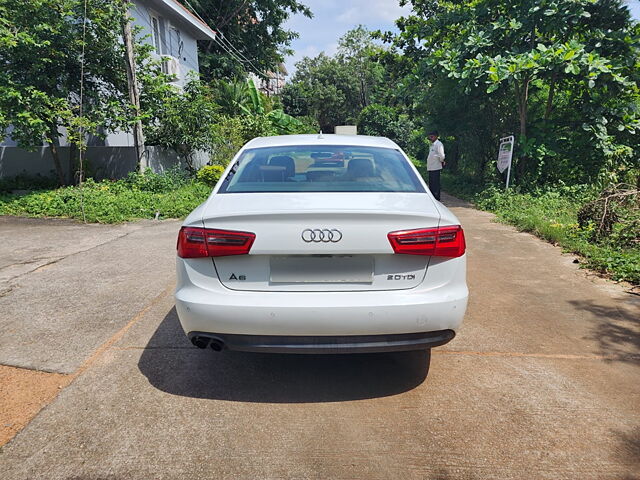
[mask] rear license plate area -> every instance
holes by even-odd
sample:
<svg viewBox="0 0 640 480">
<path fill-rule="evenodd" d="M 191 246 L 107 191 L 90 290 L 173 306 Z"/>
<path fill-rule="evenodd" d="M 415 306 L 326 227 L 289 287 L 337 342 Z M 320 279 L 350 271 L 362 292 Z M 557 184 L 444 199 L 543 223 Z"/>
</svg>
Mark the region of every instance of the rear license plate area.
<svg viewBox="0 0 640 480">
<path fill-rule="evenodd" d="M 310 283 L 349 283 L 372 284 L 374 274 L 374 260 L 372 256 L 366 255 L 295 255 L 291 256 L 271 256 L 270 261 L 270 282 L 275 284 Z"/>
</svg>

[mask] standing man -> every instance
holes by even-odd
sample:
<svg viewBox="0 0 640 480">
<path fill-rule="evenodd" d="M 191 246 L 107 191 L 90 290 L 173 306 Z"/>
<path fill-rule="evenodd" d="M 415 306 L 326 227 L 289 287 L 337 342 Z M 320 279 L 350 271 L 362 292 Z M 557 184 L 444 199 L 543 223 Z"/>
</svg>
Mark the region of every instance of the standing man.
<svg viewBox="0 0 640 480">
<path fill-rule="evenodd" d="M 429 189 L 437 200 L 440 201 L 440 172 L 445 164 L 445 154 L 443 145 L 438 138 L 439 136 L 438 131 L 435 130 L 428 133 L 428 139 L 432 144 L 430 148 L 427 160 L 428 180 Z"/>
</svg>

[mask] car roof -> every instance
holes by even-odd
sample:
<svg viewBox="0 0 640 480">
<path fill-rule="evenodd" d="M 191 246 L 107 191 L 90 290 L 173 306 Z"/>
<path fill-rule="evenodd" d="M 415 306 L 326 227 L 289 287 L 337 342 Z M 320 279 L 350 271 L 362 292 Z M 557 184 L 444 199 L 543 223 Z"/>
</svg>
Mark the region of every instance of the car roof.
<svg viewBox="0 0 640 480">
<path fill-rule="evenodd" d="M 398 145 L 390 139 L 383 137 L 379 137 L 359 135 L 312 134 L 314 135 L 290 135 L 263 137 L 255 138 L 246 144 L 244 148 L 255 148 L 284 146 L 307 145 L 336 145 L 355 146 L 376 147 L 398 149 Z"/>
</svg>

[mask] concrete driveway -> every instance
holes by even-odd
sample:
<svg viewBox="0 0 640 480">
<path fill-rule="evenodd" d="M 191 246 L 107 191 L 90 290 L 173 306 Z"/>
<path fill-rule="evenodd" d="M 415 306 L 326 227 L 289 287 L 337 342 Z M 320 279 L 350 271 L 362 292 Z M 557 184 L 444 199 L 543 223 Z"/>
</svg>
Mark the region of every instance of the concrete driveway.
<svg viewBox="0 0 640 480">
<path fill-rule="evenodd" d="M 421 353 L 344 356 L 289 356 L 198 351 L 187 342 L 179 326 L 172 300 L 175 237 L 179 222 L 147 222 L 115 226 L 89 226 L 57 221 L 0 219 L 0 375 L 2 424 L 6 440 L 28 423 L 0 452 L 0 470 L 6 479 L 340 478 L 491 479 L 640 479 L 640 296 L 578 269 L 572 257 L 531 236 L 493 222 L 493 216 L 446 197 L 465 227 L 469 249 L 470 305 L 463 329 L 454 341 L 428 355 Z M 19 409 L 27 400 L 33 404 L 27 413 Z"/>
</svg>

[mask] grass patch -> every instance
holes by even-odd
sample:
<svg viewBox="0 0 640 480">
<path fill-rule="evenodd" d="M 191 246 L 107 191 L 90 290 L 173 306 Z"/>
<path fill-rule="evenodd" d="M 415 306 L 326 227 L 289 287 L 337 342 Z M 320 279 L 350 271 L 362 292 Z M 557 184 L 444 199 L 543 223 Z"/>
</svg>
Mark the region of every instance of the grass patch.
<svg viewBox="0 0 640 480">
<path fill-rule="evenodd" d="M 101 223 L 116 223 L 138 219 L 169 218 L 183 218 L 206 199 L 211 191 L 211 186 L 199 181 L 194 180 L 177 171 L 171 171 L 164 174 L 154 174 L 150 172 L 144 174 L 132 173 L 124 180 L 95 182 L 89 178 L 84 184 L 83 188 L 72 186 L 46 190 L 37 190 L 24 194 L 0 193 L 0 215 L 10 215 L 32 217 L 59 217 L 83 220 L 82 205 L 88 222 Z"/>
<path fill-rule="evenodd" d="M 577 254 L 584 259 L 582 266 L 604 274 L 615 280 L 624 281 L 640 286 L 640 244 L 622 244 L 614 235 L 597 241 L 593 240 L 593 225 L 580 226 L 578 222 L 578 212 L 582 206 L 594 199 L 596 194 L 590 186 L 557 187 L 553 189 L 522 193 L 512 190 L 505 192 L 503 188 L 493 186 L 482 188 L 478 185 L 461 177 L 455 178 L 449 174 L 443 176 L 444 191 L 473 202 L 478 208 L 495 213 L 500 221 L 514 226 L 522 231 L 529 232 L 554 244 L 561 246 L 565 251 Z"/>
<path fill-rule="evenodd" d="M 479 183 L 478 180 L 470 176 L 463 174 L 456 174 L 444 169 L 441 171 L 441 178 L 442 190 L 443 190 L 450 194 L 467 201 L 474 201 L 475 197 L 486 188 L 486 184 Z M 428 178 L 426 170 L 423 173 L 424 179 Z"/>
</svg>

